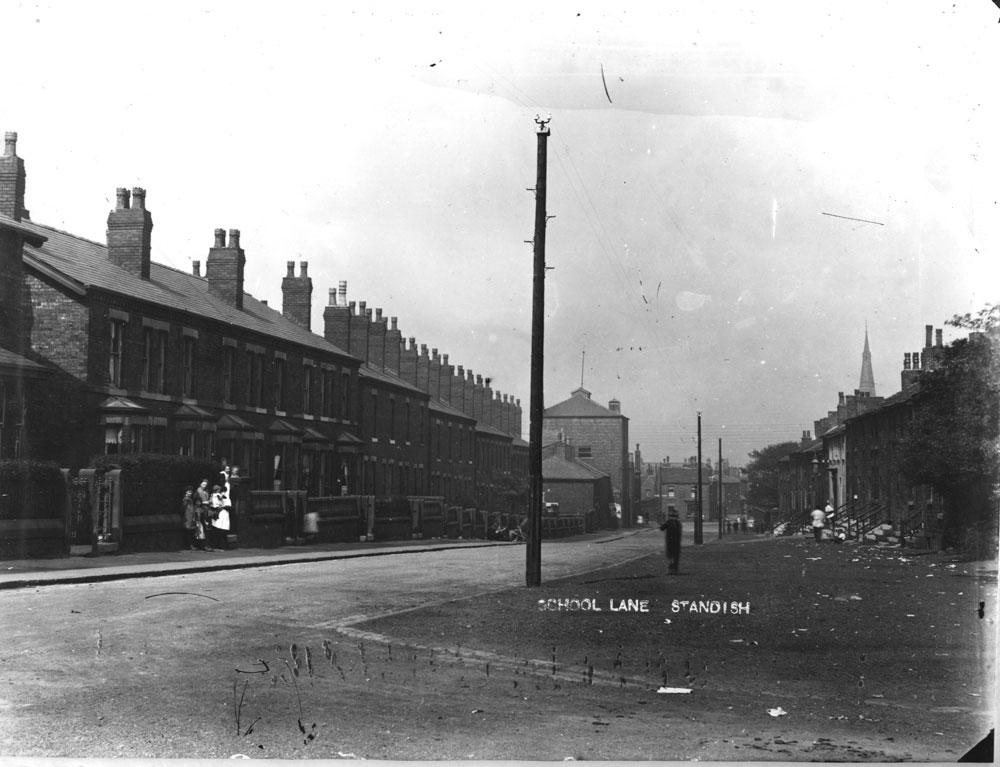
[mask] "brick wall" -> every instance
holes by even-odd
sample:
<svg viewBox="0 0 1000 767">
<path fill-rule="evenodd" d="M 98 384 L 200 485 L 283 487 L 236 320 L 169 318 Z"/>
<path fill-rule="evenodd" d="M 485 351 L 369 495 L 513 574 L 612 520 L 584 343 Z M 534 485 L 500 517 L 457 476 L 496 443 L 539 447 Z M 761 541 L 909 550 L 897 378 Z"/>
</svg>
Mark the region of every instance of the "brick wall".
<svg viewBox="0 0 1000 767">
<path fill-rule="evenodd" d="M 28 308 L 28 314 L 25 320 L 31 350 L 70 375 L 82 380 L 86 379 L 90 329 L 89 310 L 80 299 L 31 275 L 26 275 L 24 281 L 25 301 Z"/>
</svg>

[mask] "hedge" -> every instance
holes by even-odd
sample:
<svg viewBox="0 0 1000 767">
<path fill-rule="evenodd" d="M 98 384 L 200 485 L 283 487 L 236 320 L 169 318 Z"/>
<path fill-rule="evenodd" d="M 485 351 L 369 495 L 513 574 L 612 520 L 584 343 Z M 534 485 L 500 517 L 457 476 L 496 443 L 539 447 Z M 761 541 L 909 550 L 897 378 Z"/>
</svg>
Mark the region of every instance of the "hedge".
<svg viewBox="0 0 1000 767">
<path fill-rule="evenodd" d="M 131 551 L 151 551 L 176 550 L 184 545 L 181 510 L 184 491 L 187 486 L 197 487 L 204 478 L 209 480 L 209 489 L 219 481 L 219 469 L 206 460 L 182 456 L 140 453 L 136 454 L 97 457 L 92 463 L 94 468 L 100 471 L 120 469 L 122 516 L 121 547 Z"/>
<path fill-rule="evenodd" d="M 59 467 L 54 463 L 7 459 L 0 461 L 0 519 L 62 519 L 65 513 L 66 493 L 66 485 Z"/>
<path fill-rule="evenodd" d="M 183 456 L 138 453 L 134 454 L 98 457 L 92 463 L 93 468 L 103 471 L 117 468 L 121 470 L 124 516 L 147 516 L 159 514 L 171 514 L 180 515 L 182 497 L 186 486 L 197 487 L 204 478 L 209 480 L 209 493 L 213 485 L 218 483 L 219 469 L 209 461 Z"/>
</svg>

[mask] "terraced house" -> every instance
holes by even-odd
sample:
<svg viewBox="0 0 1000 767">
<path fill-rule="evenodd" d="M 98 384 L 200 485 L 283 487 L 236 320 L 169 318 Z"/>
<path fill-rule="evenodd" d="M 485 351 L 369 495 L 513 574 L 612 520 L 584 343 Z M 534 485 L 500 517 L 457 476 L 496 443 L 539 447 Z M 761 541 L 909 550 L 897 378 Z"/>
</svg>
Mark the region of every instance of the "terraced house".
<svg viewBox="0 0 1000 767">
<path fill-rule="evenodd" d="M 244 292 L 247 257 L 238 229 L 206 231 L 206 255 L 188 273 L 151 261 L 153 221 L 144 189 L 117 189 L 115 208 L 107 216 L 107 242 L 99 243 L 31 221 L 24 207 L 25 168 L 16 151 L 16 134 L 8 133 L 0 166 L 0 320 L 0 390 L 4 403 L 0 444 L 6 457 L 16 449 L 23 457 L 51 460 L 72 469 L 88 466 L 94 456 L 146 452 L 187 455 L 236 465 L 252 488 L 304 490 L 313 495 L 442 495 L 452 503 L 503 504 L 507 486 L 527 480 L 527 444 L 521 439 L 522 417 L 519 399 L 490 390 L 489 381 L 402 336 L 395 319 L 346 298 L 346 282 L 329 291 L 322 336 L 310 328 L 313 289 L 307 262 L 288 263 L 281 312 Z"/>
</svg>

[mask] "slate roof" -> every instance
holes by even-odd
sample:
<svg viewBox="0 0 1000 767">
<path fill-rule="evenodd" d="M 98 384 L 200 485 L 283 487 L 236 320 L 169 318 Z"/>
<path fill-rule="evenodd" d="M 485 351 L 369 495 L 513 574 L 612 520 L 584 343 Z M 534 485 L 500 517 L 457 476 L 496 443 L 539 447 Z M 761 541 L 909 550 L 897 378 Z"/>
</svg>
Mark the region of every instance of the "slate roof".
<svg viewBox="0 0 1000 767">
<path fill-rule="evenodd" d="M 30 374 L 35 375 L 50 372 L 45 366 L 35 363 L 20 355 L 6 349 L 0 347 L 0 369 L 5 371 L 12 370 L 19 374 Z"/>
<path fill-rule="evenodd" d="M 692 484 L 696 485 L 698 482 L 698 472 L 697 467 L 692 468 L 688 467 L 665 467 L 660 470 L 661 484 L 684 485 Z M 704 469 L 702 471 L 702 484 L 706 484 L 709 472 Z"/>
<path fill-rule="evenodd" d="M 608 475 L 589 465 L 578 461 L 570 461 L 560 454 L 555 454 L 544 459 L 542 463 L 542 474 L 543 480 L 554 481 L 554 480 L 595 481 Z"/>
<path fill-rule="evenodd" d="M 570 398 L 543 410 L 543 418 L 578 418 L 582 417 L 613 418 L 623 418 L 623 414 L 614 412 L 592 400 L 582 389 L 577 389 Z"/>
<path fill-rule="evenodd" d="M 286 318 L 278 311 L 267 306 L 249 294 L 244 293 L 244 309 L 240 310 L 209 293 L 207 279 L 153 262 L 150 266 L 150 280 L 144 280 L 109 261 L 106 246 L 59 230 L 29 221 L 21 221 L 22 227 L 48 239 L 40 246 L 26 245 L 24 263 L 27 268 L 58 278 L 82 289 L 94 288 L 151 303 L 168 309 L 187 313 L 234 325 L 282 341 L 353 359 L 357 358 Z"/>
</svg>

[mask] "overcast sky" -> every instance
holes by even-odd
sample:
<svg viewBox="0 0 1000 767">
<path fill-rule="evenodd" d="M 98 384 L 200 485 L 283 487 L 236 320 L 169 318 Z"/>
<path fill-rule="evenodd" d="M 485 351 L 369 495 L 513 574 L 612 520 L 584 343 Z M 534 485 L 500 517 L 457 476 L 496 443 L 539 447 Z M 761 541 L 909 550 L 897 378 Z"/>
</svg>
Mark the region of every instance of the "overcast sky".
<svg viewBox="0 0 1000 767">
<path fill-rule="evenodd" d="M 2 18 L 0 131 L 18 131 L 32 219 L 103 243 L 116 187 L 144 186 L 154 222 L 153 260 L 186 270 L 207 256 L 215 228 L 240 228 L 247 257 L 247 290 L 280 309 L 285 262 L 307 260 L 314 285 L 313 327 L 321 332 L 327 289 L 346 279 L 350 298 L 399 318 L 399 329 L 521 399 L 528 428 L 532 265 L 536 114 L 551 115 L 549 140 L 545 405 L 556 404 L 582 383 L 602 405 L 617 397 L 647 461 L 695 455 L 696 411 L 702 410 L 706 455 L 714 459 L 721 436 L 724 456 L 741 465 L 753 448 L 797 437 L 858 385 L 866 322 L 879 395 L 898 392 L 903 353 L 922 348 L 925 328 L 998 299 L 997 141 L 1000 11 L 988 0 L 960 2 L 766 3 L 660 4 L 441 4 L 185 3 L 180 11 L 165 3 L 9 3 Z"/>
</svg>

